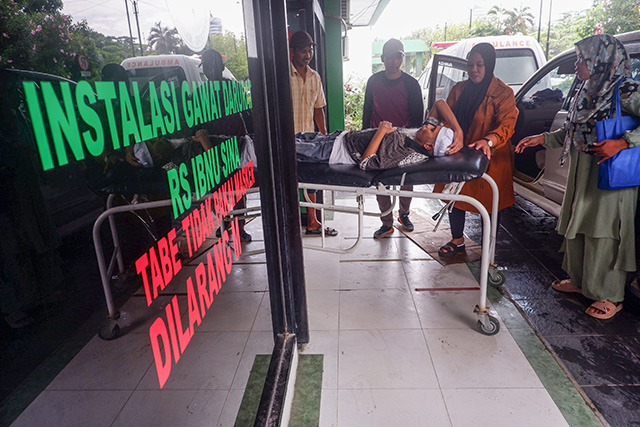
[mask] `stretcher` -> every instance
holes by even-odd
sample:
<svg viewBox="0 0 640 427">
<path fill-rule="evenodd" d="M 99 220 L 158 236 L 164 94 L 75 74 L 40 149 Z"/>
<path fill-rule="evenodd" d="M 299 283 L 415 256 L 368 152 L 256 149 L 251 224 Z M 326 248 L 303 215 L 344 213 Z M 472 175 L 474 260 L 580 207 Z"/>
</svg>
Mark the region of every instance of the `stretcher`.
<svg viewBox="0 0 640 427">
<path fill-rule="evenodd" d="M 331 165 L 324 163 L 308 163 L 298 162 L 298 173 L 299 187 L 306 191 L 310 189 L 353 194 L 356 199 L 356 206 L 342 206 L 325 203 L 313 203 L 307 198 L 299 204 L 304 207 L 311 207 L 319 210 L 321 214 L 321 222 L 324 223 L 325 210 L 358 215 L 358 234 L 355 243 L 346 249 L 327 247 L 323 233 L 320 245 L 305 244 L 306 248 L 338 253 L 348 253 L 354 251 L 362 240 L 364 216 L 381 216 L 389 212 L 367 212 L 364 207 L 364 198 L 368 195 L 387 195 L 393 197 L 392 210 L 396 198 L 405 197 L 442 200 L 449 202 L 465 202 L 475 207 L 481 215 L 483 229 L 481 246 L 480 289 L 480 300 L 474 311 L 478 314 L 478 330 L 483 334 L 492 335 L 498 332 L 500 327 L 498 319 L 489 314 L 487 307 L 487 285 L 499 286 L 506 280 L 503 272 L 497 269 L 494 262 L 497 227 L 497 215 L 489 215 L 487 209 L 477 200 L 470 196 L 458 194 L 463 185 L 453 185 L 454 191 L 440 193 L 400 190 L 395 188 L 404 185 L 417 185 L 443 183 L 462 183 L 476 179 L 484 179 L 492 189 L 492 212 L 498 212 L 499 193 L 495 181 L 485 173 L 488 166 L 488 160 L 481 151 L 465 148 L 455 155 L 433 158 L 423 163 L 411 166 L 380 171 L 364 171 L 354 165 Z"/>
<path fill-rule="evenodd" d="M 485 179 L 493 190 L 492 212 L 497 212 L 499 194 L 495 182 L 485 172 L 489 162 L 482 152 L 470 149 L 465 149 L 452 156 L 433 158 L 421 164 L 381 171 L 364 171 L 353 165 L 331 165 L 324 163 L 298 163 L 299 188 L 303 189 L 305 194 L 310 189 L 353 194 L 356 199 L 356 206 L 346 206 L 324 203 L 313 203 L 307 198 L 299 204 L 303 207 L 313 207 L 320 211 L 323 224 L 325 211 L 343 212 L 358 215 L 358 235 L 354 244 L 346 249 L 327 247 L 323 233 L 320 245 L 312 245 L 305 241 L 306 248 L 331 252 L 346 253 L 353 252 L 362 241 L 364 216 L 381 216 L 388 212 L 367 212 L 364 208 L 364 198 L 368 195 L 388 195 L 393 198 L 392 209 L 397 197 L 406 197 L 466 202 L 475 207 L 482 217 L 483 232 L 480 277 L 480 300 L 474 311 L 478 314 L 478 330 L 483 334 L 492 335 L 498 332 L 500 327 L 498 320 L 489 314 L 486 303 L 487 284 L 498 286 L 505 282 L 504 274 L 495 268 L 494 260 L 497 224 L 496 215 L 490 216 L 482 204 L 472 197 L 459 194 L 460 185 L 455 192 L 439 193 L 398 190 L 396 186 L 444 183 L 462 183 L 475 179 Z M 123 194 L 152 194 L 149 190 L 149 182 L 130 181 L 115 187 L 104 188 L 103 192 L 108 194 L 106 210 L 95 221 L 93 229 L 93 240 L 108 311 L 108 321 L 100 329 L 100 336 L 104 339 L 114 339 L 120 335 L 118 320 L 119 314 L 114 305 L 111 289 L 111 279 L 117 266 L 119 273 L 125 272 L 125 263 L 122 256 L 114 215 L 125 212 L 133 213 L 153 208 L 171 206 L 171 200 L 145 201 L 114 207 L 115 198 Z M 101 225 L 108 220 L 114 247 L 110 260 L 106 260 L 100 235 Z M 255 206 L 231 211 L 229 216 L 258 216 L 260 208 Z M 167 183 L 163 180 L 161 188 L 154 189 L 161 195 Z"/>
</svg>

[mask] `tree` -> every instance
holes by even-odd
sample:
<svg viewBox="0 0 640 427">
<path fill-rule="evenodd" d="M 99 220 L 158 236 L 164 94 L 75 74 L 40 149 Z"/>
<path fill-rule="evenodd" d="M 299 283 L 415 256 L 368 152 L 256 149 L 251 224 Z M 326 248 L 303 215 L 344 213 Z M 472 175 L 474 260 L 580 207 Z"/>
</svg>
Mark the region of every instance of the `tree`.
<svg viewBox="0 0 640 427">
<path fill-rule="evenodd" d="M 362 81 L 353 81 L 352 76 L 344 84 L 344 92 L 343 90 L 345 109 L 345 130 L 351 131 L 356 130 L 361 130 L 362 126 L 362 117 L 364 102 L 364 98 L 366 83 Z"/>
<path fill-rule="evenodd" d="M 490 36 L 503 35 L 504 32 L 498 18 L 495 16 L 489 16 L 480 18 L 473 21 L 472 26 L 470 33 L 470 37 L 479 37 Z"/>
<path fill-rule="evenodd" d="M 45 72 L 66 77 L 71 77 L 70 67 L 75 59 L 75 52 L 70 49 L 71 35 L 71 20 L 69 16 L 61 14 L 58 10 L 62 3 L 58 1 L 10 1 L 0 1 L 0 67 L 17 68 Z"/>
<path fill-rule="evenodd" d="M 617 34 L 640 29 L 640 2 L 636 0 L 594 0 L 593 6 L 589 9 L 586 19 L 577 31 L 581 39 L 591 35 L 597 31 L 609 34 Z"/>
<path fill-rule="evenodd" d="M 534 29 L 534 17 L 529 7 L 514 8 L 513 10 L 506 9 L 499 6 L 494 6 L 489 10 L 488 15 L 498 17 L 498 21 L 504 34 L 519 34 L 517 33 L 527 34 Z"/>
<path fill-rule="evenodd" d="M 243 80 L 249 78 L 246 49 L 246 43 L 243 35 L 238 39 L 233 32 L 225 31 L 225 34 L 217 34 L 210 38 L 210 46 L 219 52 L 224 58 L 224 64 L 238 80 Z"/>
<path fill-rule="evenodd" d="M 35 12 L 43 12 L 52 13 L 60 11 L 63 7 L 62 0 L 21 0 L 23 1 L 18 1 L 23 7 L 24 12 L 28 14 Z"/>
<path fill-rule="evenodd" d="M 123 60 L 132 56 L 131 41 L 130 37 L 126 36 L 115 37 L 107 36 L 97 32 L 93 32 L 94 40 L 99 53 L 102 56 L 104 64 L 111 63 L 121 63 Z"/>
<path fill-rule="evenodd" d="M 586 19 L 586 12 L 566 13 L 558 20 L 552 22 L 549 40 L 549 59 L 564 51 L 573 47 L 575 43 L 582 38 L 577 30 L 583 26 Z M 543 29 L 540 43 L 545 51 L 546 38 L 546 29 Z"/>
<path fill-rule="evenodd" d="M 175 53 L 181 41 L 176 28 L 163 27 L 159 20 L 150 30 L 148 41 L 149 47 L 153 49 L 160 54 L 164 54 Z"/>
<path fill-rule="evenodd" d="M 456 41 L 470 37 L 468 25 L 464 23 L 453 23 L 446 26 L 447 27 L 438 25 L 434 28 L 423 28 L 415 31 L 410 35 L 409 39 L 422 39 L 430 48 L 430 55 L 440 50 L 432 47 L 434 42 L 451 41 Z M 430 56 L 422 59 L 425 61 L 430 60 Z M 409 64 L 413 67 L 414 64 Z"/>
</svg>

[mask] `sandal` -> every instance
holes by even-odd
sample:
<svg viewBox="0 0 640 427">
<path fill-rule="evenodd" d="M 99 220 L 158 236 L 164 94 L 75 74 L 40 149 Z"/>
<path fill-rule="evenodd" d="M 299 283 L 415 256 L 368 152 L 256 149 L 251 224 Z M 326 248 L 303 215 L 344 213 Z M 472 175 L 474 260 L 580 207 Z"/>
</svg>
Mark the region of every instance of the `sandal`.
<svg viewBox="0 0 640 427">
<path fill-rule="evenodd" d="M 465 244 L 457 245 L 451 241 L 441 247 L 438 251 L 438 255 L 444 258 L 451 257 L 465 250 Z"/>
<path fill-rule="evenodd" d="M 336 236 L 338 235 L 338 231 L 330 227 L 326 227 L 324 231 L 325 236 Z M 321 227 L 317 229 L 306 229 L 306 235 L 321 235 L 322 233 Z"/>
<path fill-rule="evenodd" d="M 555 290 L 560 292 L 573 293 L 577 293 L 582 294 L 581 288 L 577 287 L 571 283 L 570 279 L 564 279 L 562 280 L 556 280 L 552 282 L 551 287 Z"/>
<path fill-rule="evenodd" d="M 604 320 L 612 318 L 617 313 L 622 310 L 622 303 L 617 303 L 617 304 L 607 300 L 603 301 L 596 301 L 586 310 L 586 314 L 597 319 Z M 596 312 L 591 312 L 590 310 L 594 310 Z"/>
</svg>

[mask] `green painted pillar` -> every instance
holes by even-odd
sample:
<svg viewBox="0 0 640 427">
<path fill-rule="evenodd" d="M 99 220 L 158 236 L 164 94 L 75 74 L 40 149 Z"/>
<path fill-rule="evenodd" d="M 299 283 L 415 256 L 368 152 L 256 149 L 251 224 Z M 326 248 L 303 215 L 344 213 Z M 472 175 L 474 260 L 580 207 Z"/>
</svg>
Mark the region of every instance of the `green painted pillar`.
<svg viewBox="0 0 640 427">
<path fill-rule="evenodd" d="M 420 76 L 422 71 L 423 65 L 423 52 L 416 52 L 416 77 Z"/>
<path fill-rule="evenodd" d="M 327 85 L 326 89 L 327 97 L 328 132 L 345 129 L 344 119 L 343 67 L 342 54 L 342 42 L 341 37 L 343 24 L 339 18 L 341 15 L 341 4 L 340 0 L 325 0 L 324 5 L 326 37 L 325 51 L 326 57 L 326 78 Z"/>
</svg>

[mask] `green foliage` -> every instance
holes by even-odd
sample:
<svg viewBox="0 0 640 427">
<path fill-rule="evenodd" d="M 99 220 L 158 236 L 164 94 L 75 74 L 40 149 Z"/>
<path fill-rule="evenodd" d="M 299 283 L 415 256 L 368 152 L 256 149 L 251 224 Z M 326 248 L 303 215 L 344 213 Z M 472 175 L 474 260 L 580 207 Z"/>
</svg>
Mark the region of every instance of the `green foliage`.
<svg viewBox="0 0 640 427">
<path fill-rule="evenodd" d="M 177 48 L 181 44 L 181 40 L 179 36 L 176 28 L 170 28 L 166 26 L 162 26 L 161 22 L 159 21 L 151 28 L 147 39 L 149 48 L 155 50 L 156 53 L 161 54 L 167 54 L 176 53 Z"/>
<path fill-rule="evenodd" d="M 594 0 L 593 6 L 589 10 L 586 18 L 578 30 L 579 37 L 582 38 L 592 35 L 597 30 L 607 34 L 617 34 L 640 29 L 640 2 L 637 0 Z"/>
<path fill-rule="evenodd" d="M 499 6 L 493 6 L 487 14 L 498 18 L 498 23 L 502 34 L 520 34 L 527 35 L 534 30 L 534 17 L 530 10 L 532 10 L 527 6 L 519 8 L 510 9 L 506 9 Z"/>
<path fill-rule="evenodd" d="M 583 26 L 586 19 L 586 12 L 576 13 L 564 14 L 559 20 L 552 22 L 551 29 L 549 36 L 549 49 L 548 60 L 562 52 L 573 47 L 576 42 L 583 38 L 579 34 L 578 29 Z M 547 30 L 543 28 L 541 32 L 541 38 L 540 43 L 543 49 L 546 53 Z"/>
<path fill-rule="evenodd" d="M 366 84 L 365 82 L 353 82 L 349 79 L 344 85 L 343 94 L 344 92 L 345 117 L 345 130 L 351 131 L 354 130 L 360 130 L 362 127 L 362 116 L 363 112 L 365 88 Z"/>
<path fill-rule="evenodd" d="M 474 20 L 472 24 L 472 28 L 470 33 L 470 37 L 477 37 L 492 36 L 503 35 L 504 31 L 500 23 L 499 19 L 495 16 L 489 16 L 481 18 Z"/>
<path fill-rule="evenodd" d="M 424 28 L 413 32 L 410 37 L 412 39 L 423 39 L 427 45 L 431 46 L 434 42 L 451 41 L 455 41 L 469 37 L 469 26 L 465 23 L 455 23 L 444 26 L 436 25 L 436 28 Z"/>
<path fill-rule="evenodd" d="M 423 28 L 413 32 L 409 38 L 412 39 L 422 39 L 430 48 L 430 54 L 423 59 L 423 67 L 425 66 L 433 53 L 437 53 L 440 49 L 436 49 L 431 47 L 435 42 L 450 41 L 455 41 L 470 37 L 469 28 L 468 24 L 462 23 L 454 23 L 446 26 L 446 27 L 438 25 L 434 28 Z M 411 64 L 412 69 L 415 69 L 414 64 Z M 414 57 L 411 61 L 415 61 Z"/>
<path fill-rule="evenodd" d="M 59 11 L 63 6 L 62 0 L 21 0 L 17 1 L 23 6 L 25 13 L 42 12 L 53 13 Z"/>
<path fill-rule="evenodd" d="M 548 59 L 568 49 L 572 48 L 575 42 L 593 34 L 597 27 L 607 34 L 616 34 L 640 29 L 640 2 L 636 0 L 593 0 L 593 6 L 585 12 L 577 12 L 564 14 L 560 19 L 552 22 L 549 36 Z M 534 18 L 529 7 L 515 8 L 511 10 L 505 9 L 499 6 L 494 6 L 485 17 L 473 20 L 471 30 L 468 30 L 468 25 L 463 23 L 447 26 L 447 40 L 456 40 L 468 37 L 477 37 L 493 35 L 512 34 L 520 33 L 534 36 L 538 33 Z M 412 33 L 411 38 L 420 38 L 430 45 L 434 42 L 444 40 L 443 28 L 437 26 L 434 28 L 423 28 Z M 547 51 L 547 26 L 542 26 L 540 43 L 544 50 Z"/>
<path fill-rule="evenodd" d="M 59 12 L 62 3 L 57 0 L 37 0 L 15 1 L 10 0 L 0 3 L 0 67 L 23 69 L 44 72 L 77 80 L 81 79 L 94 80 L 99 76 L 99 71 L 105 62 L 105 57 L 108 61 L 118 59 L 112 55 L 102 53 L 97 45 L 97 41 L 104 40 L 104 36 L 90 29 L 85 20 L 73 25 L 70 17 Z M 77 58 L 82 53 L 89 59 L 91 76 L 81 76 Z"/>
<path fill-rule="evenodd" d="M 238 80 L 244 80 L 249 78 L 246 49 L 246 44 L 244 36 L 236 37 L 234 33 L 227 31 L 223 34 L 218 34 L 211 37 L 209 42 L 211 47 L 215 49 L 223 55 L 225 65 Z"/>
<path fill-rule="evenodd" d="M 0 67 L 7 68 L 18 68 L 46 72 L 66 77 L 70 76 L 69 68 L 75 58 L 75 52 L 70 49 L 70 41 L 71 21 L 69 17 L 56 11 L 52 12 L 38 11 L 27 13 L 23 7 L 29 6 L 11 0 L 0 3 Z M 39 9 L 47 8 L 47 4 L 40 4 Z M 48 7 L 54 8 L 53 4 Z"/>
<path fill-rule="evenodd" d="M 122 36 L 118 37 L 105 36 L 100 33 L 94 32 L 93 35 L 95 43 L 99 53 L 103 57 L 102 64 L 112 63 L 116 63 L 120 64 L 126 58 L 136 55 L 139 51 L 135 45 L 132 53 L 131 40 L 129 37 Z"/>
</svg>

